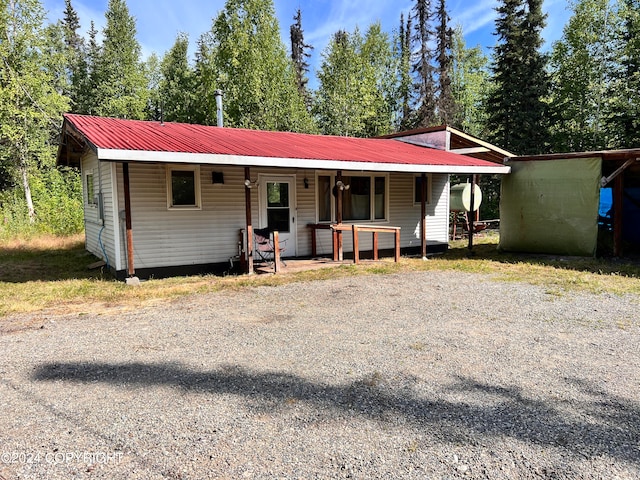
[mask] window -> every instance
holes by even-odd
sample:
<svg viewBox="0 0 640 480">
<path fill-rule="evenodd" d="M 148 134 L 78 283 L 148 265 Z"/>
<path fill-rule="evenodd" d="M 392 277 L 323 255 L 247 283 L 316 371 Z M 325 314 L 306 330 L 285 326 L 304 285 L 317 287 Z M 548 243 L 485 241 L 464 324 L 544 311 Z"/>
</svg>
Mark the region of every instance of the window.
<svg viewBox="0 0 640 480">
<path fill-rule="evenodd" d="M 423 176 L 419 175 L 414 178 L 414 205 L 421 205 L 421 195 L 422 181 L 422 177 Z M 427 189 L 426 204 L 431 204 L 432 179 L 430 174 L 426 174 L 427 184 Z"/>
<path fill-rule="evenodd" d="M 332 188 L 331 177 L 327 175 L 319 175 L 316 182 L 317 188 L 317 194 L 318 222 L 330 222 L 332 219 Z"/>
<path fill-rule="evenodd" d="M 200 190 L 200 173 L 199 166 L 182 166 L 178 167 L 167 167 L 167 186 L 168 196 L 167 200 L 169 209 L 201 209 Z"/>
<path fill-rule="evenodd" d="M 286 233 L 290 232 L 290 211 L 289 188 L 289 183 L 285 182 L 267 182 L 267 224 L 270 230 Z"/>
<path fill-rule="evenodd" d="M 85 182 L 86 200 L 88 205 L 93 206 L 97 206 L 97 198 L 95 193 L 95 189 L 94 176 L 93 172 L 85 174 Z"/>
<path fill-rule="evenodd" d="M 384 175 L 363 175 L 353 176 L 343 175 L 342 181 L 346 187 L 343 191 L 342 209 L 343 221 L 352 222 L 382 220 L 387 220 L 387 199 L 388 177 Z M 335 175 L 318 175 L 317 180 L 317 199 L 318 221 L 323 222 L 336 221 L 335 214 Z"/>
</svg>

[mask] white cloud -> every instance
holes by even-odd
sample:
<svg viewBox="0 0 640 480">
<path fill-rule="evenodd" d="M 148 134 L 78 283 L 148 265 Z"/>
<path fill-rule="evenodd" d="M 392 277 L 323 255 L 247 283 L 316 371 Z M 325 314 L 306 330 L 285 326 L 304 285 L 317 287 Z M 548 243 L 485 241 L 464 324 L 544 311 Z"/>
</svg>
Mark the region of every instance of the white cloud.
<svg viewBox="0 0 640 480">
<path fill-rule="evenodd" d="M 496 17 L 496 13 L 495 9 L 498 5 L 497 0 L 481 0 L 470 6 L 468 2 L 457 2 L 450 12 L 450 16 L 453 24 L 461 24 L 465 34 L 470 34 L 480 30 L 488 28 L 493 31 L 494 22 Z"/>
</svg>

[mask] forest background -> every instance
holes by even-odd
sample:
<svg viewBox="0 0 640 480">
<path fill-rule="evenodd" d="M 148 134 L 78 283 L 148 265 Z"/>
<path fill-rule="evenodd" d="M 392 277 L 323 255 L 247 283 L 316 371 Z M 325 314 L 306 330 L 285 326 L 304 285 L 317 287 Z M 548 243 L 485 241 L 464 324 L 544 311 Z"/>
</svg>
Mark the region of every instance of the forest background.
<svg viewBox="0 0 640 480">
<path fill-rule="evenodd" d="M 63 18 L 49 23 L 40 0 L 0 0 L 0 239 L 48 234 L 65 235 L 83 231 L 81 178 L 77 170 L 56 167 L 55 159 L 63 112 L 69 112 L 125 118 L 211 124 L 216 121 L 214 90 L 224 91 L 226 126 L 369 137 L 413 128 L 448 124 L 517 154 L 526 154 L 640 147 L 640 0 L 575 0 L 568 3 L 572 13 L 559 40 L 543 53 L 541 33 L 546 22 L 541 0 L 501 0 L 496 10 L 495 44 L 489 56 L 478 46 L 467 47 L 461 27 L 452 23 L 445 0 L 416 0 L 409 15 L 400 17 L 394 32 L 384 32 L 379 22 L 351 31 L 337 30 L 322 53 L 313 88 L 309 86 L 309 57 L 312 46 L 304 42 L 303 11 L 292 12 L 288 46 L 284 44 L 272 0 L 229 0 L 191 50 L 188 36 L 179 33 L 171 49 L 161 57 L 153 54 L 144 59 L 136 35 L 136 23 L 124 0 L 110 0 L 101 33 L 91 20 L 87 36 L 81 35 L 81 21 L 70 0 L 66 0 Z M 498 217 L 499 179 L 484 175 L 480 181 L 486 196 L 482 217 Z"/>
</svg>

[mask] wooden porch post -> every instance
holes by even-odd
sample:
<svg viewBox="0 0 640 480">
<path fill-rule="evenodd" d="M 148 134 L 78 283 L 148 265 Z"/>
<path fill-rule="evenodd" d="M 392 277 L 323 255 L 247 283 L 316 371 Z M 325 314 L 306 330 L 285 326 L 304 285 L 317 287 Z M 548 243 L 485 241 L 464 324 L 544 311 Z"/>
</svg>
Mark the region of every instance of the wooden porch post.
<svg viewBox="0 0 640 480">
<path fill-rule="evenodd" d="M 624 190 L 624 172 L 622 172 L 614 179 L 613 192 L 613 253 L 614 257 L 621 257 L 623 254 L 622 236 L 623 230 L 623 212 Z"/>
<path fill-rule="evenodd" d="M 475 226 L 475 208 L 474 210 L 475 197 L 476 175 L 472 173 L 471 178 L 470 207 L 470 212 L 468 212 L 469 239 L 468 244 L 468 248 L 471 253 L 473 246 L 473 241 Z"/>
<path fill-rule="evenodd" d="M 253 259 L 253 234 L 252 223 L 251 200 L 251 191 L 248 185 L 245 183 L 245 201 L 246 218 L 247 252 L 246 251 L 247 259 L 247 273 L 252 274 L 254 270 Z M 244 170 L 245 178 L 245 182 L 248 180 L 250 183 L 250 168 L 245 166 Z"/>
<path fill-rule="evenodd" d="M 132 231 L 131 209 L 130 190 L 129 163 L 123 162 L 123 175 L 124 191 L 125 211 L 126 236 L 127 258 L 127 272 L 129 277 L 134 277 L 135 273 L 134 262 L 134 255 Z"/>
<path fill-rule="evenodd" d="M 358 264 L 360 263 L 359 256 L 359 237 L 358 226 L 355 224 L 352 225 L 353 245 L 354 264 Z"/>
<path fill-rule="evenodd" d="M 426 223 L 426 213 L 427 191 L 427 177 L 425 173 L 422 173 L 421 178 L 421 250 L 422 258 L 426 260 L 427 250 L 427 240 L 426 236 L 427 232 Z"/>
<path fill-rule="evenodd" d="M 339 226 L 343 223 L 343 189 L 337 186 L 338 182 L 342 183 L 342 170 L 338 170 L 336 174 L 336 221 Z M 337 249 L 338 257 L 338 261 L 343 261 L 343 234 L 341 228 L 335 232 L 336 237 Z M 335 258 L 335 251 L 334 256 Z"/>
<path fill-rule="evenodd" d="M 281 256 L 279 244 L 279 234 L 278 230 L 273 232 L 274 262 L 274 273 L 278 273 L 280 269 L 280 260 L 281 262 L 280 256 Z"/>
</svg>

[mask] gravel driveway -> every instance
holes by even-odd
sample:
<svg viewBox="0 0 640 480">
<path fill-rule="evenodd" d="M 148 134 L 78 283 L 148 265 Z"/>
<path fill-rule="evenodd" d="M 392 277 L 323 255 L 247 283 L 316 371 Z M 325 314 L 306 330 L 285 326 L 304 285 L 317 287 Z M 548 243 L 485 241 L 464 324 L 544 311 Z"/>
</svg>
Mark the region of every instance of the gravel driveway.
<svg viewBox="0 0 640 480">
<path fill-rule="evenodd" d="M 32 328 L 0 335 L 0 479 L 84 479 L 319 478 L 437 478 L 639 478 L 640 474 L 640 326 L 639 297 L 556 292 L 524 284 L 494 282 L 487 276 L 448 272 L 357 277 L 195 296 L 136 311 L 28 319 Z"/>
</svg>

